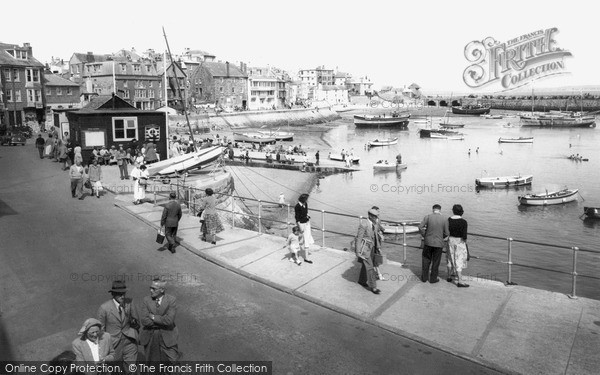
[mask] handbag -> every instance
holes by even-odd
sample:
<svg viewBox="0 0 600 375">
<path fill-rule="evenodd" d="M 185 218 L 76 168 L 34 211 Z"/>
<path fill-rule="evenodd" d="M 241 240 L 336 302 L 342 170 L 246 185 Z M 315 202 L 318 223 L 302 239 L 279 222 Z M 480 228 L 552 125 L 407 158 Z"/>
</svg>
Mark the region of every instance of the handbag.
<svg viewBox="0 0 600 375">
<path fill-rule="evenodd" d="M 159 244 L 163 244 L 163 243 L 165 239 L 165 232 L 164 227 L 160 227 L 157 232 L 156 238 L 156 242 Z"/>
<path fill-rule="evenodd" d="M 377 267 L 381 265 L 384 264 L 384 256 L 380 253 L 375 253 L 373 257 L 373 264 L 376 268 Z"/>
</svg>

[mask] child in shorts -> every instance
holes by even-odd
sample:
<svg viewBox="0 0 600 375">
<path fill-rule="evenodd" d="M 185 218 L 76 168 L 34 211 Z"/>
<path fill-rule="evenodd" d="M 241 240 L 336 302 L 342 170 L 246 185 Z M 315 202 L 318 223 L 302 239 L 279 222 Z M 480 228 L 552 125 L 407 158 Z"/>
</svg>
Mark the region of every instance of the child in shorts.
<svg viewBox="0 0 600 375">
<path fill-rule="evenodd" d="M 287 237 L 286 245 L 290 252 L 290 256 L 289 260 L 298 264 L 300 266 L 302 262 L 299 257 L 298 254 L 301 248 L 301 240 L 302 242 L 304 237 L 300 236 L 301 232 L 298 226 L 294 226 L 292 229 L 292 233 Z"/>
</svg>

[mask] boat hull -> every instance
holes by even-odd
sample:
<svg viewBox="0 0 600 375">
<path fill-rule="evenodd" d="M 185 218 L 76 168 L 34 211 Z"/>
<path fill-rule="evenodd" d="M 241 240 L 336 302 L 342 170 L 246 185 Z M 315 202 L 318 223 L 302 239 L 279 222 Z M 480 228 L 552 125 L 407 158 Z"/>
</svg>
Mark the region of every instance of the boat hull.
<svg viewBox="0 0 600 375">
<path fill-rule="evenodd" d="M 431 138 L 432 133 L 433 134 L 452 135 L 459 135 L 458 131 L 439 129 L 419 129 L 419 134 L 421 138 Z"/>
<path fill-rule="evenodd" d="M 451 135 L 432 133 L 429 138 L 434 139 L 456 140 L 464 140 L 464 137 L 459 135 Z"/>
<path fill-rule="evenodd" d="M 549 114 L 547 115 L 530 115 L 520 116 L 521 126 L 528 127 L 564 127 L 587 128 L 591 128 L 596 127 L 595 117 L 591 116 L 571 116 L 567 114 L 562 115 L 560 114 Z"/>
<path fill-rule="evenodd" d="M 294 133 L 288 132 L 267 132 L 261 131 L 259 133 L 267 137 L 271 137 L 275 138 L 276 141 L 293 141 Z"/>
<path fill-rule="evenodd" d="M 405 233 L 408 234 L 419 233 L 419 229 L 417 225 L 407 225 L 403 227 L 401 224 L 400 224 L 383 223 L 379 225 L 385 234 L 401 234 Z"/>
<path fill-rule="evenodd" d="M 533 175 L 527 175 L 525 176 L 510 176 L 496 177 L 480 178 L 475 180 L 476 186 L 480 187 L 497 188 L 506 188 L 516 186 L 528 185 L 532 183 Z"/>
<path fill-rule="evenodd" d="M 395 117 L 371 117 L 356 115 L 354 115 L 354 123 L 356 127 L 363 128 L 379 128 L 383 127 L 398 128 L 408 128 L 409 119 L 410 115 Z"/>
<path fill-rule="evenodd" d="M 333 153 L 329 154 L 329 160 L 340 161 L 345 161 L 345 159 L 344 157 L 343 159 L 341 154 L 334 154 Z M 355 156 L 352 161 L 354 165 L 355 164 L 358 164 L 360 159 L 361 158 L 359 158 Z"/>
<path fill-rule="evenodd" d="M 174 163 L 159 170 L 154 174 L 161 175 L 168 175 L 205 167 L 215 162 L 222 155 L 222 147 L 216 146 L 203 149 L 197 152 L 189 154 L 191 157 Z"/>
<path fill-rule="evenodd" d="M 541 206 L 561 204 L 572 202 L 577 200 L 577 196 L 578 190 L 577 189 L 573 190 L 565 190 L 558 192 L 551 193 L 538 195 L 531 195 L 519 196 L 518 200 L 521 205 L 528 205 Z"/>
<path fill-rule="evenodd" d="M 255 135 L 240 133 L 234 133 L 233 138 L 235 142 L 257 143 L 260 144 L 272 144 L 276 143 L 276 138 L 272 136 L 266 136 L 259 133 Z"/>
<path fill-rule="evenodd" d="M 378 172 L 379 171 L 395 171 L 396 169 L 396 164 L 385 164 L 381 163 L 383 164 L 377 164 L 373 165 L 373 167 L 374 171 Z"/>
<path fill-rule="evenodd" d="M 469 115 L 479 115 L 488 114 L 492 108 L 488 107 L 478 107 L 474 108 L 462 107 L 452 107 L 452 113 L 454 114 Z"/>
<path fill-rule="evenodd" d="M 499 138 L 498 143 L 533 143 L 533 137 L 528 137 L 530 138 Z"/>
<path fill-rule="evenodd" d="M 398 143 L 398 138 L 394 138 L 393 140 L 383 140 L 379 141 L 377 140 L 373 141 L 369 141 L 368 144 L 369 147 L 373 147 L 386 146 L 393 145 Z"/>
</svg>

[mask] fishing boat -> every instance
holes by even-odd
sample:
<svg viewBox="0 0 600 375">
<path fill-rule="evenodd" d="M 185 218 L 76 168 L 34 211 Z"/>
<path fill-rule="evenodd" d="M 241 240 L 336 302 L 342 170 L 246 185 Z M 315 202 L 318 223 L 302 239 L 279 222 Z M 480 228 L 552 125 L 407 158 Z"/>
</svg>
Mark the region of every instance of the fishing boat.
<svg viewBox="0 0 600 375">
<path fill-rule="evenodd" d="M 198 151 L 172 158 L 148 165 L 148 173 L 150 176 L 155 175 L 168 175 L 196 169 L 200 169 L 205 168 L 218 160 L 218 159 L 222 153 L 223 148 L 219 146 L 212 146 Z"/>
<path fill-rule="evenodd" d="M 429 138 L 436 139 L 456 140 L 464 140 L 464 136 L 457 134 L 456 135 L 448 134 L 431 133 Z"/>
<path fill-rule="evenodd" d="M 485 119 L 503 119 L 503 115 L 494 115 L 488 114 L 484 114 L 480 116 Z"/>
<path fill-rule="evenodd" d="M 475 180 L 476 185 L 479 187 L 505 188 L 513 186 L 518 186 L 527 185 L 532 183 L 533 175 L 523 175 L 525 176 L 520 175 L 513 176 L 491 177 L 479 178 Z"/>
<path fill-rule="evenodd" d="M 339 161 L 345 161 L 345 156 L 341 156 L 343 155 L 339 153 L 329 153 L 328 157 L 330 160 Z M 355 156 L 353 156 L 352 161 L 353 164 L 358 164 L 360 159 L 359 157 Z"/>
<path fill-rule="evenodd" d="M 402 234 L 404 233 L 409 234 L 418 233 L 419 231 L 418 225 L 421 223 L 418 221 L 407 221 L 405 227 L 400 223 L 396 223 L 380 222 L 380 226 L 384 233 L 385 234 Z"/>
<path fill-rule="evenodd" d="M 588 218 L 595 219 L 600 219 L 600 208 L 598 207 L 584 207 L 584 213 Z"/>
<path fill-rule="evenodd" d="M 456 128 L 462 128 L 466 125 L 463 123 L 450 123 L 448 115 L 448 112 L 446 112 L 446 114 L 442 119 L 439 124 L 442 127 L 447 129 Z"/>
<path fill-rule="evenodd" d="M 581 112 L 551 111 L 547 113 L 539 113 L 521 114 L 520 118 L 522 126 L 537 127 L 578 127 L 591 128 L 596 127 L 595 116 L 591 115 L 586 115 Z"/>
<path fill-rule="evenodd" d="M 293 141 L 294 133 L 290 132 L 280 131 L 259 131 L 259 133 L 267 137 L 274 137 L 276 141 Z"/>
<path fill-rule="evenodd" d="M 423 125 L 431 125 L 431 119 L 416 119 L 414 120 L 410 120 L 415 124 L 420 126 Z"/>
<path fill-rule="evenodd" d="M 387 117 L 367 115 L 354 115 L 354 123 L 356 127 L 369 128 L 387 127 L 402 128 L 407 128 L 409 122 L 410 114 L 408 113 L 398 113 L 394 112 L 391 117 Z"/>
<path fill-rule="evenodd" d="M 398 137 L 391 139 L 384 139 L 378 140 L 380 139 L 376 139 L 373 141 L 369 141 L 368 144 L 369 147 L 386 146 L 393 145 L 398 143 Z"/>
<path fill-rule="evenodd" d="M 582 156 L 576 155 L 571 155 L 566 158 L 573 161 L 589 161 L 589 158 L 583 158 Z"/>
<path fill-rule="evenodd" d="M 274 144 L 276 143 L 276 139 L 274 136 L 266 135 L 259 133 L 233 133 L 233 137 L 235 142 L 259 143 L 260 144 L 270 144 L 268 143 Z"/>
<path fill-rule="evenodd" d="M 498 143 L 533 143 L 533 137 L 529 137 L 509 138 L 504 138 L 500 137 L 498 140 Z"/>
<path fill-rule="evenodd" d="M 466 105 L 468 106 L 464 106 L 452 107 L 452 113 L 456 114 L 467 115 L 478 115 L 487 114 L 490 112 L 491 108 L 489 107 L 485 107 L 481 105 Z"/>
<path fill-rule="evenodd" d="M 576 200 L 577 198 L 578 189 L 564 189 L 559 191 L 553 192 L 548 192 L 540 194 L 528 194 L 523 196 L 519 196 L 518 199 L 519 203 L 523 205 L 542 205 L 540 206 L 560 204 L 571 202 Z"/>
<path fill-rule="evenodd" d="M 388 160 L 384 161 L 380 160 L 375 164 L 373 166 L 374 171 L 395 171 L 396 169 L 396 164 L 394 163 L 388 163 Z"/>
<path fill-rule="evenodd" d="M 454 135 L 463 135 L 457 131 L 453 130 L 443 129 L 419 129 L 419 134 L 421 138 L 431 138 L 431 134 Z"/>
</svg>

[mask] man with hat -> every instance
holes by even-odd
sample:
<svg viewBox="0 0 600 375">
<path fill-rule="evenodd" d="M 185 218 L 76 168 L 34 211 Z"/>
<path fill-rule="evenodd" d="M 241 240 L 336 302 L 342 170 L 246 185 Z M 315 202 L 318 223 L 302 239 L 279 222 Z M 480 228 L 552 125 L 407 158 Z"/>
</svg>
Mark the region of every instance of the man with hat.
<svg viewBox="0 0 600 375">
<path fill-rule="evenodd" d="M 421 282 L 437 283 L 439 280 L 438 275 L 438 271 L 441 259 L 443 248 L 449 236 L 449 225 L 448 218 L 441 214 L 441 206 L 435 203 L 432 207 L 432 213 L 424 217 L 419 226 L 419 229 L 424 240 L 423 244 L 422 259 L 422 267 Z"/>
<path fill-rule="evenodd" d="M 174 362 L 178 360 L 180 356 L 178 348 L 178 329 L 175 323 L 177 310 L 176 297 L 165 293 L 166 282 L 157 277 L 152 282 L 150 289 L 150 296 L 144 297 L 141 309 L 141 320 L 142 328 L 140 332 L 140 344 L 144 346 L 146 360 L 150 362 Z"/>
<path fill-rule="evenodd" d="M 375 254 L 379 254 L 382 243 L 384 239 L 382 233 L 379 223 L 379 211 L 372 207 L 368 212 L 368 221 L 361 221 L 355 241 L 355 252 L 359 261 L 362 265 L 359 277 L 358 283 L 363 286 L 370 289 L 375 294 L 380 294 L 381 292 L 377 287 L 377 273 L 374 260 Z"/>
<path fill-rule="evenodd" d="M 114 360 L 125 363 L 125 372 L 128 373 L 129 364 L 133 364 L 137 361 L 138 347 L 138 331 L 139 327 L 137 311 L 132 303 L 131 299 L 125 297 L 127 290 L 124 280 L 114 280 L 110 292 L 113 298 L 101 305 L 98 311 L 98 319 L 105 328 L 105 331 L 111 335 L 114 352 Z"/>
<path fill-rule="evenodd" d="M 111 338 L 110 334 L 103 332 L 101 322 L 94 318 L 87 318 L 77 335 L 81 336 L 72 342 L 72 348 L 75 355 L 76 356 L 75 361 L 80 362 L 86 362 L 90 364 L 109 362 L 114 360 L 114 350 L 111 344 Z"/>
</svg>

